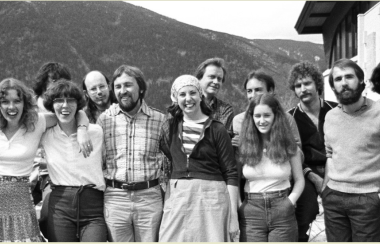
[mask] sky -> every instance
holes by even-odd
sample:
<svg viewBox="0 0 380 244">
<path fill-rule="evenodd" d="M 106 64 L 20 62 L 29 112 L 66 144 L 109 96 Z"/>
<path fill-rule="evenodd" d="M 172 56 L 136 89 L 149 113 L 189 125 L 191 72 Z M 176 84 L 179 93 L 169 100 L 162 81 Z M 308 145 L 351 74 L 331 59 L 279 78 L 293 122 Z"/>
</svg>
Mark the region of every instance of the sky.
<svg viewBox="0 0 380 244">
<path fill-rule="evenodd" d="M 294 27 L 306 1 L 125 1 L 127 2 L 150 10 L 178 21 L 202 28 L 244 37 L 250 39 L 287 39 L 301 41 L 308 41 L 321 44 L 323 43 L 322 34 L 314 35 L 299 35 Z"/>
</svg>

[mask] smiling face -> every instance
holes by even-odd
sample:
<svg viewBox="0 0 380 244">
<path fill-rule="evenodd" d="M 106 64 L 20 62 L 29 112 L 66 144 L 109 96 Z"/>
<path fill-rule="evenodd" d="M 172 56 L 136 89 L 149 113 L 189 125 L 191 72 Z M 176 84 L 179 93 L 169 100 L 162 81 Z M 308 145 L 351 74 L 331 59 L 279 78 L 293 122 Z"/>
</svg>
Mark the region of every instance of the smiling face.
<svg viewBox="0 0 380 244">
<path fill-rule="evenodd" d="M 6 95 L 0 101 L 0 106 L 2 115 L 8 123 L 13 124 L 18 124 L 21 118 L 23 111 L 24 105 L 24 101 L 18 95 L 16 90 L 12 89 L 6 91 Z"/>
<path fill-rule="evenodd" d="M 77 100 L 74 98 L 55 98 L 54 101 L 53 105 L 54 111 L 60 124 L 66 124 L 70 123 L 74 121 L 77 110 Z"/>
<path fill-rule="evenodd" d="M 90 99 L 99 107 L 103 107 L 109 104 L 109 97 L 110 99 L 108 85 L 106 80 L 103 75 L 99 72 L 94 72 L 89 73 L 86 77 L 85 82 L 85 83 L 87 90 L 83 91 L 88 97 Z"/>
<path fill-rule="evenodd" d="M 319 97 L 316 85 L 312 78 L 308 76 L 303 78 L 298 78 L 295 83 L 294 86 L 296 96 L 300 99 L 302 103 L 308 104 L 314 101 L 319 98 Z"/>
<path fill-rule="evenodd" d="M 115 95 L 119 103 L 120 108 L 124 111 L 129 113 L 133 116 L 137 112 L 140 107 L 141 103 L 140 102 L 140 91 L 139 87 L 135 78 L 124 73 L 114 81 L 114 89 Z"/>
<path fill-rule="evenodd" d="M 204 76 L 200 79 L 200 84 L 203 91 L 206 97 L 212 98 L 213 97 L 217 94 L 220 89 L 222 85 L 222 82 L 224 75 L 223 69 L 214 65 L 210 65 L 205 68 Z"/>
<path fill-rule="evenodd" d="M 255 107 L 253 117 L 256 127 L 261 134 L 268 134 L 270 131 L 274 121 L 275 116 L 272 110 L 268 105 L 264 104 L 259 104 Z"/>
<path fill-rule="evenodd" d="M 190 118 L 194 118 L 201 112 L 200 107 L 201 97 L 197 89 L 193 86 L 183 86 L 178 92 L 178 104 L 182 111 L 183 111 L 184 115 Z"/>
</svg>

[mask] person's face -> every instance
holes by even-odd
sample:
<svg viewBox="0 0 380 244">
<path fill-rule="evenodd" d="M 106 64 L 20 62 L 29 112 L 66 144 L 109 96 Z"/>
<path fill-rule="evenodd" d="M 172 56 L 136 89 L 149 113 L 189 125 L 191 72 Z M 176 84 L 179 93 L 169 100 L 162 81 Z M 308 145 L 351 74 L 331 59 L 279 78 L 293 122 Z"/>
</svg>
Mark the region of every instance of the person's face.
<svg viewBox="0 0 380 244">
<path fill-rule="evenodd" d="M 314 83 L 313 79 L 309 76 L 303 78 L 299 77 L 295 82 L 295 92 L 296 96 L 300 99 L 302 103 L 308 104 L 314 101 L 319 98 L 319 97 L 315 82 Z"/>
<path fill-rule="evenodd" d="M 274 121 L 274 114 L 272 110 L 268 105 L 264 104 L 260 104 L 255 107 L 253 117 L 256 127 L 259 131 L 260 133 L 264 134 L 268 134 L 270 131 Z"/>
<path fill-rule="evenodd" d="M 17 124 L 18 124 L 22 115 L 24 106 L 24 101 L 18 95 L 16 90 L 12 89 L 10 89 L 9 91 L 8 89 L 6 96 L 0 100 L 0 106 L 2 115 L 8 123 Z"/>
<path fill-rule="evenodd" d="M 224 75 L 223 69 L 219 67 L 212 65 L 210 65 L 206 67 L 205 72 L 200 82 L 201 87 L 204 93 L 207 97 L 211 97 L 216 96 L 218 92 L 222 85 L 222 82 Z"/>
<path fill-rule="evenodd" d="M 140 101 L 139 97 L 140 91 L 139 87 L 135 78 L 124 73 L 114 81 L 114 89 L 115 95 L 119 103 L 121 109 L 126 112 L 130 112 L 135 109 L 139 109 Z"/>
<path fill-rule="evenodd" d="M 59 75 L 53 72 L 49 72 L 48 74 L 46 86 L 46 90 L 50 88 L 54 83 L 55 82 L 59 79 Z"/>
<path fill-rule="evenodd" d="M 74 98 L 67 97 L 64 97 L 60 98 L 55 98 L 53 101 L 53 108 L 59 122 L 62 123 L 66 123 L 66 124 L 71 122 L 74 121 L 77 109 L 77 100 Z"/>
<path fill-rule="evenodd" d="M 348 105 L 352 104 L 356 102 L 360 99 L 361 95 L 360 86 L 360 82 L 353 68 L 348 67 L 341 69 L 336 66 L 333 70 L 333 76 L 334 92 L 339 102 L 344 105 Z"/>
<path fill-rule="evenodd" d="M 88 91 L 84 91 L 88 98 L 92 100 L 97 106 L 101 107 L 106 106 L 109 102 L 110 96 L 109 89 L 108 85 L 104 76 L 99 73 L 89 74 L 86 78 L 85 83 L 87 90 Z"/>
<path fill-rule="evenodd" d="M 246 87 L 247 97 L 249 101 L 258 95 L 270 93 L 273 93 L 273 90 L 269 91 L 267 89 L 266 83 L 258 80 L 259 79 L 253 78 L 252 78 L 247 82 Z"/>
<path fill-rule="evenodd" d="M 200 109 L 201 96 L 198 91 L 194 86 L 186 86 L 181 88 L 178 92 L 178 98 L 177 96 L 179 106 L 185 115 L 186 114 L 189 118 L 193 115 L 197 115 Z"/>
</svg>

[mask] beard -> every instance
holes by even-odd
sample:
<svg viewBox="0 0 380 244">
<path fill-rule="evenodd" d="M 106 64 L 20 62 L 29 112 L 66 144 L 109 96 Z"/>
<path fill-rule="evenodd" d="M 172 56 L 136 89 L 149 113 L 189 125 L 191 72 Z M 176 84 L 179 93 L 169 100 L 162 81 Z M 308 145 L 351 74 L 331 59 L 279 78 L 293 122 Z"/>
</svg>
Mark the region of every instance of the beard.
<svg viewBox="0 0 380 244">
<path fill-rule="evenodd" d="M 128 93 L 126 95 L 120 96 L 118 98 L 119 105 L 122 110 L 126 112 L 130 112 L 131 111 L 138 105 L 140 98 L 139 96 L 134 102 L 132 94 Z M 129 97 L 128 102 L 122 101 L 122 97 L 126 97 L 125 96 Z"/>
<path fill-rule="evenodd" d="M 356 89 L 352 89 L 347 87 L 344 87 L 341 92 L 337 92 L 335 89 L 334 92 L 336 96 L 338 101 L 343 105 L 349 105 L 354 103 L 358 101 L 362 95 L 363 88 L 362 90 L 361 85 L 359 83 Z M 349 93 L 346 92 L 348 91 Z"/>
</svg>

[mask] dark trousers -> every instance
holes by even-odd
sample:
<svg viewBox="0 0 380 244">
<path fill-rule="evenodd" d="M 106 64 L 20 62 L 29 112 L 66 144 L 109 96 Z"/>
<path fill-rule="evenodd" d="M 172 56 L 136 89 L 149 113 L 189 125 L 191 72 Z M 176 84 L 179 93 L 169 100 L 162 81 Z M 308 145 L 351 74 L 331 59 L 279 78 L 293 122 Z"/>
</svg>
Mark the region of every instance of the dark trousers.
<svg viewBox="0 0 380 244">
<path fill-rule="evenodd" d="M 310 224 L 315 220 L 317 215 L 319 212 L 319 206 L 317 200 L 318 194 L 314 185 L 309 179 L 305 179 L 305 187 L 300 197 L 297 201 L 296 213 L 296 217 L 298 225 L 298 230 L 299 242 L 308 242 L 309 237 L 307 233 L 310 227 Z"/>
<path fill-rule="evenodd" d="M 107 242 L 107 229 L 104 217 L 104 192 L 91 188 L 85 188 L 78 196 L 78 187 L 57 187 L 52 190 L 49 200 L 48 221 L 48 234 L 49 242 Z M 77 223 L 77 201 L 79 201 L 79 220 Z M 77 237 L 77 230 L 79 224 L 79 231 Z"/>
<path fill-rule="evenodd" d="M 380 242 L 380 201 L 378 193 L 353 194 L 340 192 L 326 187 L 321 195 L 323 204 L 325 217 L 326 236 L 328 242 Z"/>
</svg>

